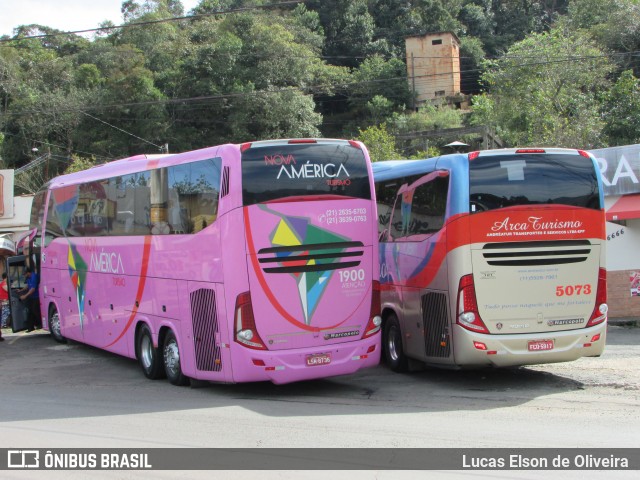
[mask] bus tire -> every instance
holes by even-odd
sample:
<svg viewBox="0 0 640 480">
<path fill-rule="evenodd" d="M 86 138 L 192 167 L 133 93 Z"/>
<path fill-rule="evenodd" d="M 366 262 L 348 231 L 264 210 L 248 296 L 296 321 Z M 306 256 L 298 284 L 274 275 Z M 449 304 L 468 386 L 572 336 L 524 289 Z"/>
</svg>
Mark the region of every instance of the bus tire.
<svg viewBox="0 0 640 480">
<path fill-rule="evenodd" d="M 169 330 L 165 337 L 163 349 L 163 359 L 164 367 L 167 378 L 171 384 L 178 386 L 185 386 L 189 384 L 189 378 L 182 373 L 181 367 L 179 346 L 175 335 L 172 330 Z"/>
<path fill-rule="evenodd" d="M 386 320 L 383 335 L 383 350 L 386 363 L 393 372 L 406 372 L 408 369 L 408 358 L 403 354 L 402 335 L 399 323 L 396 315 L 391 313 Z"/>
<path fill-rule="evenodd" d="M 49 328 L 50 333 L 54 340 L 59 343 L 67 343 L 66 339 L 61 335 L 60 317 L 56 307 L 52 307 L 50 311 L 48 320 Z"/>
<path fill-rule="evenodd" d="M 152 336 L 150 329 L 147 324 L 142 324 L 136 335 L 136 355 L 143 372 L 146 377 L 153 380 L 159 379 L 164 377 L 164 372 L 161 351 L 154 346 Z"/>
</svg>

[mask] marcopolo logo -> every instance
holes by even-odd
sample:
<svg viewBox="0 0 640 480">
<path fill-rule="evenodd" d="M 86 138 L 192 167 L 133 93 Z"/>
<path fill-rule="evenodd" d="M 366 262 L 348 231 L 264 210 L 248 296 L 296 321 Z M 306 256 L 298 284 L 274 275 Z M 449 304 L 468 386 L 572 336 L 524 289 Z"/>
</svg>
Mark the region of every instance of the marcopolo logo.
<svg viewBox="0 0 640 480">
<path fill-rule="evenodd" d="M 36 469 L 40 467 L 40 452 L 37 450 L 8 450 L 7 455 L 7 467 L 13 469 L 27 469 L 34 468 Z"/>
</svg>

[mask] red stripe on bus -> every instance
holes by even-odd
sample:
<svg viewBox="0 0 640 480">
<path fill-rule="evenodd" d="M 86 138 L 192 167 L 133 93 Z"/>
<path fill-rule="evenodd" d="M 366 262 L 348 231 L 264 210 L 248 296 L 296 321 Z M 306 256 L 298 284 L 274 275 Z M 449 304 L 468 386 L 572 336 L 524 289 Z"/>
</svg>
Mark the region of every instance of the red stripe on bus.
<svg viewBox="0 0 640 480">
<path fill-rule="evenodd" d="M 151 240 L 152 237 L 148 235 L 149 236 L 145 236 L 139 282 L 134 303 L 132 307 L 131 314 L 123 330 L 114 341 L 102 348 L 107 348 L 115 344 L 124 336 L 131 326 L 134 320 L 138 310 L 138 306 L 141 300 L 146 284 L 148 267 L 150 258 Z"/>
<path fill-rule="evenodd" d="M 366 299 L 369 298 L 368 295 L 364 295 L 361 301 L 351 314 L 342 321 L 334 325 L 321 328 L 307 325 L 297 320 L 288 312 L 282 307 L 269 287 L 258 261 L 252 236 L 249 219 L 249 214 L 248 207 L 244 207 L 244 221 L 247 240 L 248 252 L 250 257 L 254 272 L 267 298 L 273 307 L 282 315 L 284 319 L 296 326 L 307 331 L 318 332 L 324 330 L 336 328 L 349 320 L 355 313 Z M 368 292 L 372 289 L 370 283 Z"/>
</svg>

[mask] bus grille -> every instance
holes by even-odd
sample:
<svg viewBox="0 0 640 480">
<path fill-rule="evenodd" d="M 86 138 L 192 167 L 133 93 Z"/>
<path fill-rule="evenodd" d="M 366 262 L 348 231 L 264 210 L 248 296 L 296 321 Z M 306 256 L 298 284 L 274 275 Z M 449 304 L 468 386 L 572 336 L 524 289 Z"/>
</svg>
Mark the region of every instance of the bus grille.
<svg viewBox="0 0 640 480">
<path fill-rule="evenodd" d="M 423 322 L 425 330 L 425 352 L 427 357 L 449 357 L 451 348 L 449 339 L 448 328 L 447 299 L 445 294 L 429 292 L 422 297 L 422 306 Z"/>
<path fill-rule="evenodd" d="M 220 347 L 216 343 L 216 333 L 219 332 L 214 290 L 208 289 L 198 289 L 190 294 L 195 354 L 197 369 L 203 371 L 218 371 L 222 370 L 221 351 Z"/>
<path fill-rule="evenodd" d="M 483 247 L 483 256 L 489 265 L 496 266 L 538 266 L 577 263 L 586 261 L 591 251 L 591 243 L 587 240 L 568 240 L 562 241 L 518 242 L 511 242 L 488 244 Z"/>
<path fill-rule="evenodd" d="M 360 265 L 360 258 L 363 254 L 363 242 L 338 242 L 275 247 L 261 249 L 257 254 L 262 256 L 258 259 L 265 273 L 301 273 L 333 270 L 354 267 Z"/>
</svg>

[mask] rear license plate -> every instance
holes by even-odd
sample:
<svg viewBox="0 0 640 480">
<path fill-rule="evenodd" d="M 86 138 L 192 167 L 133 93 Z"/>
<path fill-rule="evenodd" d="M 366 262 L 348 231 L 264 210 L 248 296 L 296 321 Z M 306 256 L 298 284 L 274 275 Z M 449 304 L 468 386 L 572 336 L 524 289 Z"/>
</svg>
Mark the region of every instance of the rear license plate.
<svg viewBox="0 0 640 480">
<path fill-rule="evenodd" d="M 307 366 L 314 366 L 327 365 L 331 363 L 331 357 L 329 353 L 323 354 L 315 354 L 307 355 L 306 362 Z"/>
<path fill-rule="evenodd" d="M 531 351 L 542 351 L 551 350 L 554 348 L 554 344 L 553 340 L 543 340 L 539 341 L 534 341 L 528 342 L 528 350 Z"/>
</svg>

